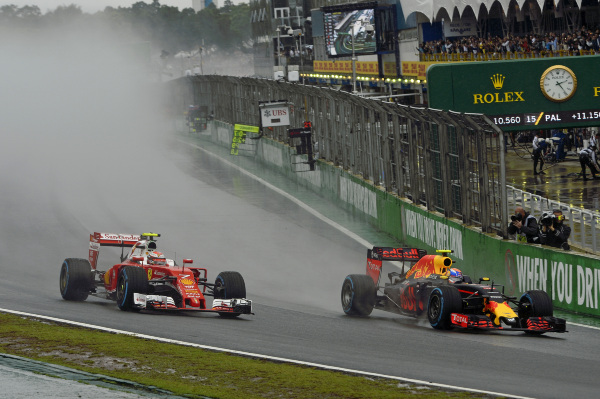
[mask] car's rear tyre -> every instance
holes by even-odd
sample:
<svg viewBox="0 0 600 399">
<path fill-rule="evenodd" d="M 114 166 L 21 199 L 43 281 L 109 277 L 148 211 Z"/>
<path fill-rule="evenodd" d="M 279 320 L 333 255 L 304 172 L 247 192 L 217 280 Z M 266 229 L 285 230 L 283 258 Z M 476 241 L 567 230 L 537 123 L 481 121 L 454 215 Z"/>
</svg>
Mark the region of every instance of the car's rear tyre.
<svg viewBox="0 0 600 399">
<path fill-rule="evenodd" d="M 371 314 L 376 302 L 377 291 L 373 279 L 368 275 L 361 275 L 355 274 L 353 275 L 348 275 L 344 281 L 341 292 L 341 300 L 343 309 L 346 314 L 352 316 L 367 316 Z"/>
<path fill-rule="evenodd" d="M 518 312 L 518 316 L 520 320 L 521 326 L 525 327 L 527 320 L 531 317 L 538 317 L 553 316 L 553 307 L 552 300 L 546 292 L 541 290 L 532 290 L 530 291 L 526 291 L 521 297 L 519 301 Z M 526 333 L 538 335 L 543 334 L 543 332 L 535 331 L 526 331 Z"/>
<path fill-rule="evenodd" d="M 71 258 L 64 259 L 61 269 L 60 276 L 60 291 L 63 299 L 73 301 L 82 301 L 86 300 L 92 287 L 93 281 L 93 276 L 90 263 L 87 259 Z"/>
<path fill-rule="evenodd" d="M 430 323 L 433 328 L 446 330 L 452 328 L 451 317 L 451 313 L 458 313 L 462 312 L 462 298 L 457 288 L 452 286 L 447 286 L 443 286 L 435 287 L 431 292 L 429 297 L 427 311 L 427 316 Z"/>
<path fill-rule="evenodd" d="M 147 294 L 148 290 L 148 281 L 147 272 L 142 267 L 130 266 L 123 266 L 118 275 L 116 296 L 118 308 L 124 311 L 131 310 L 138 310 L 134 304 L 134 293 Z"/>
<path fill-rule="evenodd" d="M 215 299 L 223 299 L 246 298 L 246 291 L 245 282 L 242 276 L 239 272 L 231 271 L 224 271 L 219 274 L 215 280 L 214 295 L 213 295 Z M 236 317 L 240 315 L 240 313 L 219 312 L 219 315 L 223 317 Z"/>
</svg>

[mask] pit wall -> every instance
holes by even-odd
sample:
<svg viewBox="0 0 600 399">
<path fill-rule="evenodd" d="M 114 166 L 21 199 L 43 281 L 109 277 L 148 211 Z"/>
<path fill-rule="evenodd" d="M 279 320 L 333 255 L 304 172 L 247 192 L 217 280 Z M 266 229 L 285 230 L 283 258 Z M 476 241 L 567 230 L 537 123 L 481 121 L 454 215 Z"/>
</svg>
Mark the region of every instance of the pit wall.
<svg viewBox="0 0 600 399">
<path fill-rule="evenodd" d="M 528 290 L 543 290 L 549 293 L 556 308 L 594 316 L 600 316 L 599 302 L 600 296 L 600 263 L 598 257 L 529 244 L 523 244 L 482 233 L 476 229 L 467 227 L 455 220 L 447 219 L 441 215 L 427 210 L 407 200 L 379 189 L 363 179 L 330 164 L 319 161 L 315 166 L 315 171 L 294 172 L 292 163 L 299 161 L 292 148 L 282 143 L 262 137 L 258 142 L 253 160 L 272 170 L 276 170 L 294 182 L 338 203 L 341 207 L 363 217 L 365 221 L 396 238 L 407 246 L 427 249 L 428 253 L 434 253 L 438 249 L 450 249 L 454 251 L 451 256 L 463 273 L 471 276 L 474 282 L 481 277 L 487 277 L 499 284 L 504 284 L 505 294 L 517 296 Z M 233 126 L 214 121 L 204 137 L 225 147 L 230 147 L 233 134 Z M 235 162 L 236 157 L 230 156 L 227 161 Z"/>
</svg>

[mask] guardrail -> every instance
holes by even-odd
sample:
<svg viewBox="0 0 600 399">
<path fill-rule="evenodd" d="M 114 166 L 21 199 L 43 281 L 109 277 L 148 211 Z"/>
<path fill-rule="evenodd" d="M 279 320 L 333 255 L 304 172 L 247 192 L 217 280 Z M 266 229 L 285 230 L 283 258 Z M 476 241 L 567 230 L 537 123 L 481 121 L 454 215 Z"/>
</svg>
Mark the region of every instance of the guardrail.
<svg viewBox="0 0 600 399">
<path fill-rule="evenodd" d="M 290 104 L 291 127 L 300 127 L 306 119 L 312 121 L 315 150 L 319 158 L 360 177 L 387 192 L 406 198 L 430 211 L 458 220 L 468 226 L 477 227 L 483 232 L 505 236 L 509 218 L 515 206 L 520 205 L 537 218 L 545 211 L 556 209 L 562 210 L 572 230 L 569 242 L 575 248 L 597 255 L 600 251 L 600 213 L 575 207 L 499 183 L 505 181 L 503 133 L 490 121 L 482 115 L 463 114 L 397 105 L 336 90 L 260 79 L 214 76 L 194 76 L 173 81 L 173 104 L 179 104 L 182 111 L 191 104 L 204 105 L 214 112 L 215 119 L 233 124 L 238 123 L 260 125 L 258 101 L 286 99 Z M 291 144 L 286 126 L 263 130 L 264 135 L 280 142 Z"/>
<path fill-rule="evenodd" d="M 210 75 L 182 78 L 171 83 L 173 96 L 172 104 L 180 104 L 183 111 L 191 104 L 208 107 L 214 114 L 214 119 L 232 124 L 241 123 L 260 127 L 259 101 L 286 100 L 290 105 L 290 126 L 264 128 L 261 133 L 268 138 L 291 145 L 287 128 L 302 127 L 305 121 L 312 121 L 312 136 L 319 158 L 364 179 L 382 190 L 406 198 L 430 211 L 458 220 L 483 232 L 503 234 L 508 220 L 505 185 L 495 185 L 494 181 L 505 181 L 503 134 L 499 128 L 482 114 L 465 114 L 405 106 L 363 97 L 339 90 L 260 79 Z"/>
</svg>

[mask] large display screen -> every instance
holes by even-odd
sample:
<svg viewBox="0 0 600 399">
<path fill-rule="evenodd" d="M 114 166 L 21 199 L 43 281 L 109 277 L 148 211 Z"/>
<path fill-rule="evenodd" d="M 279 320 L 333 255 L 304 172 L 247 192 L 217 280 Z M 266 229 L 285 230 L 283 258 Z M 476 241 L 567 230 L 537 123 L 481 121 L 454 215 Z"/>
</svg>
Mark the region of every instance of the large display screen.
<svg viewBox="0 0 600 399">
<path fill-rule="evenodd" d="M 377 52 L 377 36 L 375 18 L 375 13 L 376 3 L 348 5 L 338 7 L 323 7 L 326 48 L 329 57 L 352 56 L 354 46 L 354 54 L 373 54 Z"/>
</svg>

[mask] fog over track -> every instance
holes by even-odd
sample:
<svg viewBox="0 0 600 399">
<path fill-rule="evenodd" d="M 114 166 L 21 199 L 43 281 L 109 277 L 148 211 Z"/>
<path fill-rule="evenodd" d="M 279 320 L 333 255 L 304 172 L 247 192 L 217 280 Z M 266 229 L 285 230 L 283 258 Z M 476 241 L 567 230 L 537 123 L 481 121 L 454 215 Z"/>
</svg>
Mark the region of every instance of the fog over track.
<svg viewBox="0 0 600 399">
<path fill-rule="evenodd" d="M 600 385 L 594 371 L 598 370 L 600 350 L 598 331 L 570 325 L 568 334 L 533 337 L 522 334 L 443 332 L 432 330 L 426 322 L 375 311 L 369 319 L 344 317 L 340 303 L 340 289 L 345 275 L 364 272 L 365 248 L 318 217 L 205 152 L 168 139 L 168 124 L 161 120 L 160 92 L 142 79 L 135 63 L 107 33 L 88 32 L 53 32 L 43 36 L 0 38 L 2 55 L 0 93 L 0 307 L 41 314 L 199 344 L 490 391 L 539 398 L 596 397 Z M 245 277 L 249 298 L 254 299 L 256 315 L 230 320 L 190 313 L 162 314 L 120 312 L 114 303 L 92 298 L 82 303 L 62 301 L 58 287 L 59 270 L 64 257 L 87 257 L 88 234 L 94 231 L 137 234 L 149 231 L 161 233 L 159 247 L 179 261 L 186 256 L 209 270 L 209 280 L 222 270 L 237 270 Z M 99 256 L 102 269 L 118 257 L 110 249 Z"/>
</svg>

